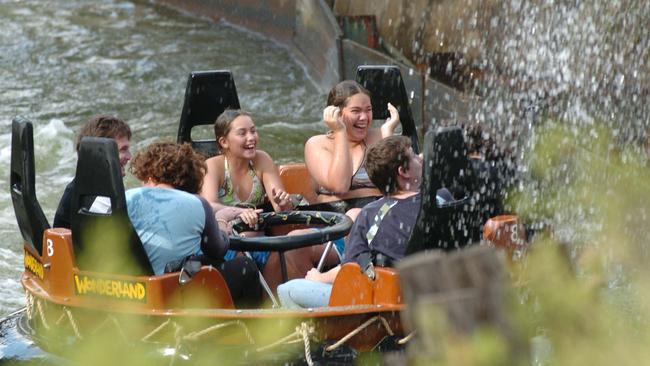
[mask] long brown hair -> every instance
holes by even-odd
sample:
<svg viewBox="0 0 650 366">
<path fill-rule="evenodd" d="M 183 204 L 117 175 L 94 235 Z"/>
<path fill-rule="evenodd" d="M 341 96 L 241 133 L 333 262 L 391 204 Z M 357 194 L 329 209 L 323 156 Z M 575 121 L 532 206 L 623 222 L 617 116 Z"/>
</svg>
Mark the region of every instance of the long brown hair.
<svg viewBox="0 0 650 366">
<path fill-rule="evenodd" d="M 230 131 L 232 123 L 235 119 L 241 116 L 247 116 L 252 118 L 250 113 L 246 111 L 239 109 L 227 109 L 221 114 L 220 114 L 214 124 L 215 138 L 220 149 L 222 148 L 219 142 L 219 138 L 227 136 Z"/>
<path fill-rule="evenodd" d="M 358 83 L 352 80 L 344 80 L 332 88 L 328 95 L 327 101 L 327 105 L 330 105 L 342 108 L 346 106 L 348 99 L 353 95 L 361 93 L 365 94 L 369 97 L 371 97 L 370 92 Z"/>
</svg>

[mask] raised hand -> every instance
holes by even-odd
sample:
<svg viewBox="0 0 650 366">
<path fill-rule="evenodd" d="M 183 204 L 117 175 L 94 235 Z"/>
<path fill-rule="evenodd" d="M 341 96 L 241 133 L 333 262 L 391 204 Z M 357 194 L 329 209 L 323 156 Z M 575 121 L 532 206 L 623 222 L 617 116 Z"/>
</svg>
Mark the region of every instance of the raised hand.
<svg viewBox="0 0 650 366">
<path fill-rule="evenodd" d="M 330 130 L 334 131 L 345 130 L 345 125 L 342 119 L 340 107 L 331 106 L 327 106 L 323 111 L 323 119 L 326 125 Z"/>
<path fill-rule="evenodd" d="M 290 194 L 283 190 L 272 187 L 272 201 L 276 203 L 280 211 L 285 211 L 292 210 L 294 207 L 293 201 L 291 199 Z"/>
<path fill-rule="evenodd" d="M 382 139 L 393 135 L 395 129 L 400 122 L 399 113 L 395 107 L 389 102 L 387 105 L 390 115 L 385 122 L 380 128 Z"/>
</svg>

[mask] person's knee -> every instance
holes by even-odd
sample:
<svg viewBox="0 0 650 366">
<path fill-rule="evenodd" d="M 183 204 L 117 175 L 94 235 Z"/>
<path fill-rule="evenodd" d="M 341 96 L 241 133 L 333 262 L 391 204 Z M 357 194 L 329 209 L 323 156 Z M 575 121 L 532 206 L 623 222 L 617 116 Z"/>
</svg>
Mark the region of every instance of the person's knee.
<svg viewBox="0 0 650 366">
<path fill-rule="evenodd" d="M 289 290 L 289 286 L 286 285 L 286 283 L 284 284 L 280 284 L 277 288 L 277 294 L 283 305 L 284 307 L 285 305 L 283 300 L 286 299 L 288 299 L 290 295 Z"/>
<path fill-rule="evenodd" d="M 294 286 L 294 281 L 289 281 L 289 282 L 282 284 L 277 287 L 277 294 L 280 301 L 282 307 L 291 309 L 300 308 L 300 306 L 296 304 L 294 300 L 291 296 L 291 289 L 293 284 Z"/>
</svg>

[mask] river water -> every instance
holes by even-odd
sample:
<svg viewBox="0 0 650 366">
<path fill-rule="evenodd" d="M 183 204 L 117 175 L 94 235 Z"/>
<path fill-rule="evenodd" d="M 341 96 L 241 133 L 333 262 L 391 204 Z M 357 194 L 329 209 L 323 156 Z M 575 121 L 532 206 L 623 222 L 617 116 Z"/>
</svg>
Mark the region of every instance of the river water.
<svg viewBox="0 0 650 366">
<path fill-rule="evenodd" d="M 262 37 L 224 23 L 198 18 L 144 2 L 71 0 L 40 0 L 22 1 L 0 0 L 0 186 L 0 234 L 4 241 L 0 248 L 0 316 L 24 305 L 24 296 L 19 280 L 22 270 L 22 246 L 9 193 L 10 133 L 12 117 L 23 115 L 35 124 L 36 186 L 37 195 L 47 217 L 51 220 L 64 187 L 73 176 L 76 163 L 73 142 L 78 127 L 94 114 L 114 114 L 128 122 L 133 130 L 132 153 L 156 139 L 175 140 L 188 74 L 194 70 L 230 69 L 234 76 L 242 108 L 252 112 L 260 133 L 260 148 L 270 153 L 278 163 L 301 161 L 303 145 L 308 136 L 324 131 L 319 116 L 325 100 L 286 49 Z M 126 188 L 138 185 L 132 176 L 126 176 Z"/>
</svg>

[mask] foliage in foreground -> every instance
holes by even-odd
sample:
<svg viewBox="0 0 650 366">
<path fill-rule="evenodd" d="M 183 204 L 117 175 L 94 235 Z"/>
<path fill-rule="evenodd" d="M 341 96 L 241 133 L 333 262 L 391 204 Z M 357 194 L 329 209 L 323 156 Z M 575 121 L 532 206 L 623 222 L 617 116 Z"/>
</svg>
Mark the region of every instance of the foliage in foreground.
<svg viewBox="0 0 650 366">
<path fill-rule="evenodd" d="M 487 325 L 466 336 L 460 336 L 445 324 L 445 319 L 432 310 L 427 324 L 428 332 L 440 334 L 434 353 L 429 349 L 418 355 L 411 355 L 410 359 L 413 364 L 460 365 L 582 365 L 643 364 L 650 363 L 650 327 L 648 321 L 650 306 L 649 256 L 650 174 L 647 156 L 642 156 L 634 146 L 620 146 L 608 130 L 596 124 L 587 128 L 576 128 L 569 125 L 550 121 L 537 129 L 533 145 L 527 155 L 530 178 L 511 203 L 524 221 L 543 221 L 549 230 L 536 236 L 524 257 L 509 266 L 514 292 L 503 302 L 509 328 L 519 337 L 514 343 L 500 327 Z"/>
</svg>

